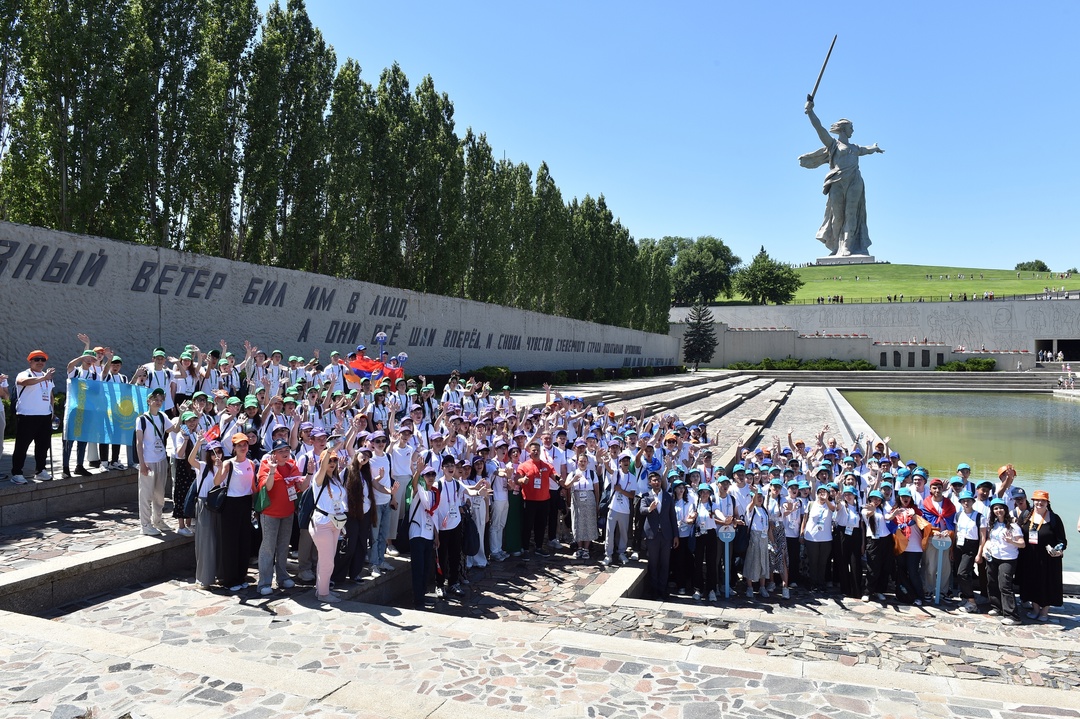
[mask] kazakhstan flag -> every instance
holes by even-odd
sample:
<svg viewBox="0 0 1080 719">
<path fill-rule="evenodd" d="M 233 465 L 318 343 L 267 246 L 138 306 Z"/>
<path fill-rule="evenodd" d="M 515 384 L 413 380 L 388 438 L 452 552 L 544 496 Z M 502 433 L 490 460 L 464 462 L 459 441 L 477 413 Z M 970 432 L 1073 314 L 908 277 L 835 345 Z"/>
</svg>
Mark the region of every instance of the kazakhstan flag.
<svg viewBox="0 0 1080 719">
<path fill-rule="evenodd" d="M 126 445 L 131 443 L 137 417 L 148 410 L 147 400 L 150 391 L 144 387 L 116 382 L 107 382 L 79 379 L 69 379 L 64 432 L 64 439 L 102 444 L 115 444 Z"/>
</svg>

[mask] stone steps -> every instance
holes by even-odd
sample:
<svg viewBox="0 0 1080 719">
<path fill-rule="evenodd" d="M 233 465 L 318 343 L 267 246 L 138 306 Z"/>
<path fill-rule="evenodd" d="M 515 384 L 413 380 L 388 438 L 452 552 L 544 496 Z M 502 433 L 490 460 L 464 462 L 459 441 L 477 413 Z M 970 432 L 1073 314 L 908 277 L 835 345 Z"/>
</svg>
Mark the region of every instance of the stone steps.
<svg viewBox="0 0 1080 719">
<path fill-rule="evenodd" d="M 994 372 L 990 373 L 874 371 L 860 372 L 839 372 L 783 370 L 748 370 L 743 372 L 753 376 L 794 383 L 804 386 L 819 386 L 847 389 L 921 391 L 925 390 L 959 392 L 980 391 L 1038 393 L 1050 393 L 1057 385 L 1056 377 L 1038 373 Z"/>
</svg>

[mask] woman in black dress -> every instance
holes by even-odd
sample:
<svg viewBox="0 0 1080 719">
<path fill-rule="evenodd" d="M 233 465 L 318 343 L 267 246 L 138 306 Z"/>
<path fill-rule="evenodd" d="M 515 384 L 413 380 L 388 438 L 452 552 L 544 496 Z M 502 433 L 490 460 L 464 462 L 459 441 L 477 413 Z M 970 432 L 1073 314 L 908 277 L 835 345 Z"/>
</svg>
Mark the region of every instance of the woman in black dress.
<svg viewBox="0 0 1080 719">
<path fill-rule="evenodd" d="M 1062 553 L 1067 546 L 1067 537 L 1062 519 L 1050 508 L 1049 495 L 1045 490 L 1038 490 L 1032 493 L 1032 508 L 1020 517 L 1019 523 L 1027 540 L 1027 546 L 1021 550 L 1018 563 L 1022 569 L 1020 576 L 1020 596 L 1023 601 L 1030 601 L 1033 606 L 1027 617 L 1042 622 L 1048 621 L 1049 607 L 1063 605 Z"/>
</svg>

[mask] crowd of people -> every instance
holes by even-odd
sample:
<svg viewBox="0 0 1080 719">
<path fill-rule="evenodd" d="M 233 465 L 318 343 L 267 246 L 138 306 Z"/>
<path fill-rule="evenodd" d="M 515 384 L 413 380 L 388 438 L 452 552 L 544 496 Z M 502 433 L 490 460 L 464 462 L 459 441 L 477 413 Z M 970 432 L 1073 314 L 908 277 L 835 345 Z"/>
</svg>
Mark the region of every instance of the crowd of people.
<svg viewBox="0 0 1080 719">
<path fill-rule="evenodd" d="M 173 357 L 160 347 L 128 377 L 120 357 L 80 335 L 87 349 L 67 363 L 67 378 L 137 383 L 149 389 L 148 411 L 138 417 L 127 463 L 138 469 L 140 531 L 155 536 L 171 531 L 194 536 L 198 586 L 248 591 L 250 560 L 258 556 L 256 591 L 265 596 L 311 582 L 320 601 L 336 602 L 331 586 L 395 570 L 386 557 L 409 553 L 416 607 L 462 595 L 470 571 L 512 558 L 528 561 L 554 556 L 605 566 L 646 562 L 652 597 L 716 603 L 733 590 L 750 598 L 787 600 L 796 587 L 811 595 L 841 594 L 851 600 L 911 603 L 953 598 L 961 611 L 998 615 L 1004 624 L 1047 620 L 1050 608 L 1063 604 L 1062 557 L 1067 545 L 1065 526 L 1043 489 L 1026 496 L 1011 465 L 1001 466 L 996 479 L 971 479 L 971 466 L 960 462 L 951 478 L 940 479 L 890 447 L 888 438 L 843 444 L 824 427 L 809 441 L 776 435 L 758 447 L 744 447 L 729 472 L 704 424 L 685 424 L 674 411 L 648 416 L 585 401 L 546 385 L 544 404 L 520 407 L 507 385 L 499 390 L 456 372 L 438 389 L 423 376 L 379 381 L 354 370 L 367 348 L 310 360 L 245 344 L 243 359 L 230 353 L 226 344 L 205 353 L 192 344 Z M 56 373 L 43 350 L 33 350 L 15 383 L 18 421 L 12 481 L 29 482 L 22 472 L 29 445 L 35 440 L 36 467 L 43 481 Z M 86 474 L 86 443 L 65 441 L 63 473 L 70 476 L 70 454 L 76 454 L 75 474 Z M 122 468 L 119 445 L 98 447 L 98 462 L 110 469 Z M 172 526 L 163 517 L 166 488 L 172 484 Z"/>
</svg>

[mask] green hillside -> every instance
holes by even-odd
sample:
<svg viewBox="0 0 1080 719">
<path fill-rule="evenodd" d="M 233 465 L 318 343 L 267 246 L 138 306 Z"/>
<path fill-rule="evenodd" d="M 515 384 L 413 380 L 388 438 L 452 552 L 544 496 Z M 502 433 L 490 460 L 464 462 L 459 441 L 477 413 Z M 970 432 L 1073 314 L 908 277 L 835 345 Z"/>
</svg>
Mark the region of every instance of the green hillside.
<svg viewBox="0 0 1080 719">
<path fill-rule="evenodd" d="M 984 292 L 993 292 L 998 299 L 1017 294 L 1039 294 L 1048 286 L 1059 290 L 1063 287 L 1074 292 L 1080 291 L 1080 274 L 1073 274 L 1067 280 L 1056 274 L 1021 272 L 1018 279 L 1016 271 L 1010 270 L 957 267 L 889 264 L 874 264 L 826 267 L 818 265 L 797 269 L 805 283 L 796 297 L 797 302 L 812 303 L 819 297 L 843 295 L 845 303 L 852 302 L 886 301 L 886 297 L 902 295 L 905 302 L 923 297 L 925 301 L 948 301 L 950 291 L 956 301 L 966 292 L 969 300 L 976 299 L 981 300 Z"/>
</svg>

